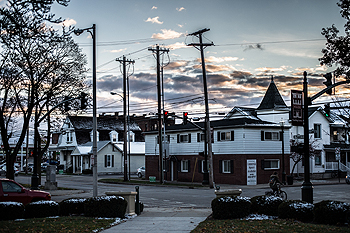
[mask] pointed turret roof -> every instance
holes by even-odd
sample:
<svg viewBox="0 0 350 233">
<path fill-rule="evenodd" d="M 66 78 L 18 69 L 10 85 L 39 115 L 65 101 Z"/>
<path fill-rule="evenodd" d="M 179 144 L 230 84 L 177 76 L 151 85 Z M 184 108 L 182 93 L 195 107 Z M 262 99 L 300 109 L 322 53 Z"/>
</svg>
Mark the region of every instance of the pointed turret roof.
<svg viewBox="0 0 350 233">
<path fill-rule="evenodd" d="M 272 75 L 270 84 L 268 88 L 262 101 L 257 109 L 257 110 L 268 109 L 273 109 L 286 108 L 287 106 L 284 101 L 278 90 L 276 85 L 275 84 Z"/>
</svg>

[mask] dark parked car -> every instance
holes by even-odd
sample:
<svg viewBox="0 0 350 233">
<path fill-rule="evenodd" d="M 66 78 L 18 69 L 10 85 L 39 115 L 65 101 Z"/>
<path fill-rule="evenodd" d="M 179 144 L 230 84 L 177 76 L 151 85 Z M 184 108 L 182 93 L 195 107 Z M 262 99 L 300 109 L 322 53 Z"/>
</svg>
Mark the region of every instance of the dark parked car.
<svg viewBox="0 0 350 233">
<path fill-rule="evenodd" d="M 346 183 L 349 184 L 350 184 L 350 175 L 347 175 L 345 179 Z"/>
<path fill-rule="evenodd" d="M 29 190 L 25 188 L 13 180 L 2 178 L 0 178 L 0 202 L 9 201 L 21 202 L 25 205 L 31 202 L 33 202 L 43 200 L 51 200 L 51 196 L 50 193 L 42 191 L 34 190 Z"/>
</svg>

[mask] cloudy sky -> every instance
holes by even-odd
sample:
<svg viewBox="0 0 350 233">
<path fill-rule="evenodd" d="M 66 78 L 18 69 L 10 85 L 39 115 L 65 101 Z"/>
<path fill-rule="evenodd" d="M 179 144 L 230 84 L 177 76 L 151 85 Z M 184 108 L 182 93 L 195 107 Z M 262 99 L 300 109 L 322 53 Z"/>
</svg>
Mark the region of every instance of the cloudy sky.
<svg viewBox="0 0 350 233">
<path fill-rule="evenodd" d="M 336 0 L 210 0 L 173 1 L 167 0 L 72 0 L 68 7 L 55 6 L 52 10 L 56 15 L 66 19 L 65 24 L 81 28 L 86 28 L 96 24 L 97 51 L 98 113 L 122 111 L 121 97 L 109 95 L 111 91 L 122 94 L 122 82 L 121 63 L 115 60 L 123 57 L 136 62 L 128 67 L 130 94 L 130 113 L 139 115 L 157 112 L 156 61 L 153 53 L 148 49 L 157 45 L 170 50 L 160 58 L 164 68 L 164 81 L 165 109 L 180 114 L 184 111 L 188 111 L 190 115 L 197 115 L 204 112 L 203 86 L 200 53 L 195 47 L 185 45 L 198 42 L 198 38 L 187 35 L 205 28 L 211 29 L 203 34 L 203 42 L 215 44 L 205 49 L 205 53 L 210 109 L 212 113 L 227 112 L 235 106 L 257 107 L 261 100 L 270 82 L 272 76 L 287 105 L 290 105 L 290 89 L 302 90 L 302 71 L 308 71 L 310 94 L 319 92 L 324 87 L 322 74 L 332 71 L 334 68 L 321 67 L 318 60 L 322 55 L 321 51 L 326 41 L 321 34 L 322 28 L 334 24 L 342 31 L 345 22 L 340 15 Z M 87 55 L 90 69 L 92 61 L 92 41 L 87 32 L 76 39 L 83 51 Z M 344 98 L 348 92 L 344 87 L 336 91 Z M 319 98 L 318 102 L 331 101 L 330 97 Z"/>
</svg>

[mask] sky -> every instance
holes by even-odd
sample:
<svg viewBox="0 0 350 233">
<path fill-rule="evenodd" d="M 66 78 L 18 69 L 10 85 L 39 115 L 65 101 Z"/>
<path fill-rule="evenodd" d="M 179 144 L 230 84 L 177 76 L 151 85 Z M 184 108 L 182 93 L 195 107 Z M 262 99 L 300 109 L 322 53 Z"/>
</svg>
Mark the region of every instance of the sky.
<svg viewBox="0 0 350 233">
<path fill-rule="evenodd" d="M 98 113 L 123 112 L 122 97 L 109 92 L 123 93 L 121 63 L 116 60 L 124 56 L 132 62 L 127 67 L 129 80 L 130 100 L 130 115 L 153 114 L 157 112 L 156 59 L 151 49 L 158 44 L 162 48 L 170 51 L 161 56 L 161 61 L 164 66 L 164 88 L 165 110 L 181 115 L 185 111 L 189 112 L 189 116 L 200 116 L 205 112 L 200 51 L 187 44 L 200 42 L 197 37 L 187 35 L 205 28 L 211 29 L 203 34 L 203 43 L 214 43 L 204 49 L 208 85 L 209 109 L 212 114 L 226 113 L 235 106 L 258 107 L 269 84 L 272 76 L 287 105 L 290 106 L 290 90 L 302 90 L 303 71 L 308 71 L 310 96 L 325 88 L 323 74 L 333 71 L 335 67 L 321 67 L 318 59 L 322 56 L 321 50 L 325 47 L 325 39 L 321 34 L 322 28 L 334 25 L 343 32 L 345 21 L 340 15 L 340 11 L 336 0 L 210 0 L 173 1 L 169 0 L 72 0 L 66 8 L 55 3 L 51 12 L 65 19 L 64 24 L 86 29 L 96 23 L 97 57 L 97 97 Z M 87 56 L 90 79 L 92 74 L 92 39 L 88 32 L 74 38 Z M 346 98 L 349 91 L 344 85 L 336 91 L 338 97 Z M 322 103 L 333 100 L 328 96 L 323 96 L 314 103 Z"/>
</svg>

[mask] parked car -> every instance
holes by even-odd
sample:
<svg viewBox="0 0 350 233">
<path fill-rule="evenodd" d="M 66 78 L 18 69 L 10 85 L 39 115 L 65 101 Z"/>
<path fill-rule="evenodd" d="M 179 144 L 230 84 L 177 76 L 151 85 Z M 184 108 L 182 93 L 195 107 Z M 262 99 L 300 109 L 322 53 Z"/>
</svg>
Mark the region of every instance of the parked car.
<svg viewBox="0 0 350 233">
<path fill-rule="evenodd" d="M 13 180 L 2 178 L 0 178 L 0 202 L 9 201 L 21 202 L 25 205 L 31 202 L 33 202 L 43 200 L 51 200 L 51 196 L 50 193 L 44 191 L 32 190 L 27 189 Z"/>
<path fill-rule="evenodd" d="M 345 180 L 347 184 L 350 184 L 350 175 L 346 175 Z"/>
<path fill-rule="evenodd" d="M 28 163 L 28 172 L 32 172 L 34 168 L 34 164 L 32 163 Z M 26 165 L 24 165 L 23 168 L 24 171 L 26 171 Z"/>
<path fill-rule="evenodd" d="M 3 170 L 0 172 L 0 176 L 3 172 L 5 176 L 7 171 L 6 165 L 3 165 L 0 169 L 1 170 Z M 14 172 L 15 176 L 18 176 L 19 172 L 19 170 L 15 165 L 14 168 Z"/>
<path fill-rule="evenodd" d="M 140 179 L 141 178 L 145 176 L 145 166 L 141 166 L 143 167 L 139 167 L 137 170 L 137 175 Z"/>
<path fill-rule="evenodd" d="M 42 173 L 44 171 L 46 171 L 46 169 L 49 164 L 50 163 L 41 163 L 41 169 Z"/>
</svg>

